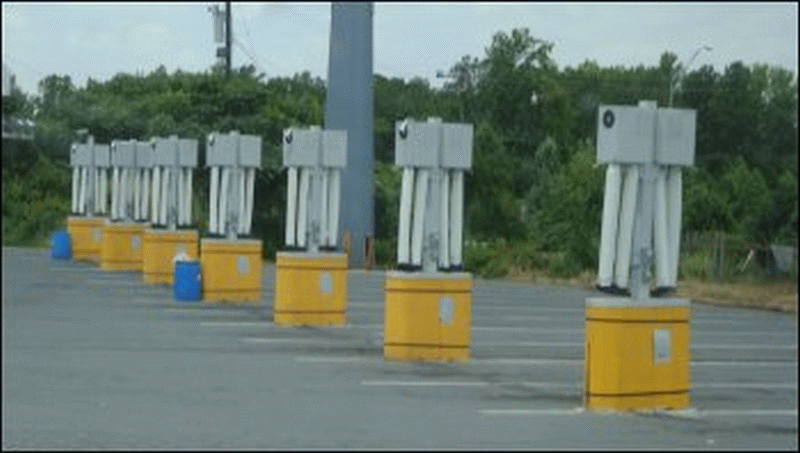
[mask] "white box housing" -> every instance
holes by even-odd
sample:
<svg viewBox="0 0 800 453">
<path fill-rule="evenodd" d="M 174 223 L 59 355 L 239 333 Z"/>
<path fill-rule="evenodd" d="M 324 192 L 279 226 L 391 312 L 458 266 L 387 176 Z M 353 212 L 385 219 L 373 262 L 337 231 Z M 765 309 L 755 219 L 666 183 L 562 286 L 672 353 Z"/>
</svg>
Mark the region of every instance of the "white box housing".
<svg viewBox="0 0 800 453">
<path fill-rule="evenodd" d="M 111 145 L 111 165 L 118 167 L 134 167 L 135 163 L 136 141 L 132 140 L 126 141 L 113 141 Z"/>
<path fill-rule="evenodd" d="M 630 106 L 616 106 L 600 105 L 598 110 L 597 143 L 597 163 L 642 164 L 652 161 L 652 153 L 655 137 L 655 120 L 656 110 Z"/>
<path fill-rule="evenodd" d="M 238 166 L 247 167 L 261 167 L 261 136 L 251 135 L 239 135 L 239 151 Z"/>
<path fill-rule="evenodd" d="M 322 137 L 320 129 L 295 129 L 293 128 L 284 130 L 283 151 L 283 163 L 284 167 L 291 166 L 306 166 L 304 167 L 316 166 L 319 162 L 319 151 L 321 144 Z"/>
<path fill-rule="evenodd" d="M 450 168 L 466 170 L 471 168 L 472 160 L 473 124 L 450 123 L 446 123 L 442 125 L 442 147 L 441 166 L 444 168 Z"/>
<path fill-rule="evenodd" d="M 345 168 L 347 159 L 347 132 L 342 130 L 324 130 L 322 135 L 323 147 L 322 160 L 321 165 L 324 167 Z"/>
<path fill-rule="evenodd" d="M 89 145 L 85 144 L 73 144 L 70 150 L 70 165 L 74 167 L 87 166 L 92 165 L 91 159 L 91 155 L 89 149 Z"/>
<path fill-rule="evenodd" d="M 208 145 L 206 153 L 206 166 L 237 166 L 237 138 L 230 134 L 226 135 L 215 133 L 209 135 Z"/>
<path fill-rule="evenodd" d="M 679 109 L 667 108 L 658 110 L 656 132 L 656 163 L 662 165 L 675 165 L 688 166 L 694 163 L 696 131 L 696 111 L 689 109 Z"/>
<path fill-rule="evenodd" d="M 138 141 L 136 144 L 136 166 L 140 168 L 150 168 L 153 166 L 155 150 L 154 152 L 154 145 L 152 142 L 148 142 Z"/>
<path fill-rule="evenodd" d="M 178 165 L 182 167 L 197 167 L 198 161 L 198 141 L 195 139 L 179 139 L 179 148 Z"/>
<path fill-rule="evenodd" d="M 254 135 L 224 134 L 213 133 L 209 135 L 208 145 L 206 153 L 206 166 L 256 167 L 260 167 L 261 163 L 261 137 Z"/>
<path fill-rule="evenodd" d="M 173 166 L 175 163 L 177 150 L 176 145 L 177 140 L 170 138 L 154 138 L 154 145 L 153 166 Z"/>
<path fill-rule="evenodd" d="M 96 167 L 107 168 L 111 166 L 110 150 L 110 146 L 106 144 L 95 144 L 94 147 L 95 161 L 94 163 Z"/>
<path fill-rule="evenodd" d="M 442 124 L 438 122 L 429 122 L 397 121 L 395 129 L 395 165 L 403 167 L 411 166 L 435 168 L 439 166 L 439 151 L 441 140 L 441 131 Z"/>
</svg>

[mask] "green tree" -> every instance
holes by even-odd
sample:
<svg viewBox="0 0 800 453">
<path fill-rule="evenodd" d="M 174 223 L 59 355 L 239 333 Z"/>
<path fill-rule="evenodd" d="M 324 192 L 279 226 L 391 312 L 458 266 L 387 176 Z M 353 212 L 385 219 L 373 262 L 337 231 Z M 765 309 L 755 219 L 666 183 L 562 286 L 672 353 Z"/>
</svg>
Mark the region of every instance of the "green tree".
<svg viewBox="0 0 800 453">
<path fill-rule="evenodd" d="M 465 183 L 465 207 L 466 215 L 465 230 L 470 236 L 478 239 L 503 238 L 510 239 L 522 237 L 524 233 L 519 206 L 511 189 L 511 159 L 503 144 L 500 135 L 484 120 L 477 126 L 474 139 L 473 168 Z"/>
<path fill-rule="evenodd" d="M 599 248 L 600 220 L 602 204 L 604 173 L 601 168 L 595 165 L 595 157 L 591 142 L 583 141 L 571 155 L 569 162 L 546 182 L 544 190 L 535 207 L 536 213 L 530 224 L 530 237 L 542 250 L 550 252 L 565 252 L 578 269 L 595 266 Z"/>
</svg>

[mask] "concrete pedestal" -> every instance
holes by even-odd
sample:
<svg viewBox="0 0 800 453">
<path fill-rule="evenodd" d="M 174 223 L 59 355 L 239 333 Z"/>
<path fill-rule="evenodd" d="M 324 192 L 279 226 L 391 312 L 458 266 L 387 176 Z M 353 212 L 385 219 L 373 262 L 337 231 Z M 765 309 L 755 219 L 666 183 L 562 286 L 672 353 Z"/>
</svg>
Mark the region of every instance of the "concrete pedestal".
<svg viewBox="0 0 800 453">
<path fill-rule="evenodd" d="M 635 410 L 680 409 L 688 407 L 690 403 L 690 338 L 689 331 L 690 305 L 687 299 L 649 299 L 643 302 L 621 297 L 593 297 L 586 299 L 585 392 L 585 407 L 590 410 Z"/>
<path fill-rule="evenodd" d="M 274 310 L 274 321 L 276 325 L 308 326 L 323 325 L 344 325 L 346 321 L 347 279 L 347 255 L 343 253 L 330 253 L 278 252 L 276 258 L 276 276 Z"/>
<path fill-rule="evenodd" d="M 144 233 L 143 244 L 143 280 L 149 284 L 163 284 L 172 285 L 174 281 L 174 264 L 173 259 L 175 255 L 183 253 L 187 255 L 190 260 L 198 260 L 199 254 L 199 236 L 197 230 L 182 230 L 176 231 L 149 229 Z"/>
<path fill-rule="evenodd" d="M 145 230 L 149 228 L 149 224 L 128 222 L 112 222 L 108 219 L 103 226 L 103 237 L 100 268 L 105 271 L 142 271 L 142 241 Z"/>
<path fill-rule="evenodd" d="M 200 241 L 200 255 L 203 303 L 225 302 L 242 303 L 257 305 L 261 302 L 262 260 L 261 254 L 262 246 L 261 240 L 245 239 L 230 240 L 226 239 L 207 238 Z"/>
<path fill-rule="evenodd" d="M 67 220 L 67 230 L 71 239 L 72 253 L 72 259 L 76 261 L 88 261 L 98 265 L 101 261 L 101 255 L 103 239 L 103 228 L 107 218 L 105 217 L 92 217 L 70 216 Z"/>
<path fill-rule="evenodd" d="M 472 279 L 469 273 L 434 273 L 394 271 L 387 273 L 385 292 L 386 292 L 384 323 L 384 358 L 389 359 L 407 361 L 467 361 L 470 357 L 471 298 Z"/>
</svg>

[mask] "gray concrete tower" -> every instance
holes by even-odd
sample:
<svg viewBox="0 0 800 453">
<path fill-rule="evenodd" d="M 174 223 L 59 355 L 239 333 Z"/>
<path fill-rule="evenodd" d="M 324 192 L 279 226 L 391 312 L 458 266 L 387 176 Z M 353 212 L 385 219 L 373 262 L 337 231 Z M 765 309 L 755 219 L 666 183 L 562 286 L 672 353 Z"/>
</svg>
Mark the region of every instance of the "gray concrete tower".
<svg viewBox="0 0 800 453">
<path fill-rule="evenodd" d="M 372 2 L 332 2 L 327 94 L 324 123 L 325 129 L 347 130 L 347 165 L 342 175 L 340 232 L 350 231 L 352 246 L 349 267 L 360 268 L 365 266 L 365 246 L 367 237 L 374 238 L 374 189 L 373 164 L 374 160 L 373 139 L 373 6 Z"/>
</svg>

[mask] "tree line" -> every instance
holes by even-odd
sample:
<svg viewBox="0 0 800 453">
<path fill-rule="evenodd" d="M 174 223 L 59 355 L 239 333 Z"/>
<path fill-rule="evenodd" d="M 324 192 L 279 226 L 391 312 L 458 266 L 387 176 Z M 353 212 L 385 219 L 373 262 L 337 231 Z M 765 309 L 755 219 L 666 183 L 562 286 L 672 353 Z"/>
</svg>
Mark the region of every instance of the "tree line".
<svg viewBox="0 0 800 453">
<path fill-rule="evenodd" d="M 525 28 L 495 34 L 482 56 L 465 56 L 450 67 L 443 88 L 435 88 L 423 77 L 407 80 L 374 74 L 374 131 L 377 261 L 390 266 L 394 259 L 401 172 L 394 167 L 394 124 L 398 119 L 436 116 L 447 122 L 465 122 L 475 125 L 473 167 L 467 177 L 465 193 L 465 237 L 468 243 L 516 244 L 521 266 L 537 262 L 562 268 L 566 274 L 596 267 L 604 174 L 595 159 L 596 115 L 600 104 L 636 105 L 639 100 L 656 100 L 660 108 L 668 105 L 671 80 L 684 69 L 674 53 L 664 52 L 655 66 L 601 67 L 590 59 L 575 67 L 558 68 L 551 56 L 554 45 L 531 35 Z M 326 87 L 324 81 L 305 72 L 289 77 L 268 78 L 250 65 L 235 69 L 227 79 L 219 64 L 202 73 L 167 72 L 163 66 L 148 74 L 118 74 L 106 82 L 89 79 L 84 87 L 75 87 L 69 76 L 51 75 L 40 81 L 38 96 L 15 91 L 3 104 L 4 113 L 30 116 L 36 123 L 33 143 L 3 142 L 3 243 L 31 240 L 64 223 L 69 207 L 68 149 L 79 129 L 88 129 L 98 143 L 172 135 L 198 139 L 204 156 L 204 138 L 209 132 L 234 130 L 263 137 L 262 166 L 257 175 L 253 232 L 265 241 L 264 255 L 271 258 L 282 245 L 286 182 L 281 167 L 281 130 L 291 126 L 322 125 Z M 783 68 L 735 61 L 719 72 L 709 65 L 685 72 L 675 89 L 673 106 L 697 110 L 696 165 L 684 171 L 683 230 L 728 232 L 756 244 L 797 244 L 797 84 L 795 74 Z M 196 218 L 202 231 L 207 221 L 208 172 L 198 171 L 195 192 Z M 464 262 L 475 270 L 489 263 L 491 256 L 468 245 Z"/>
</svg>

